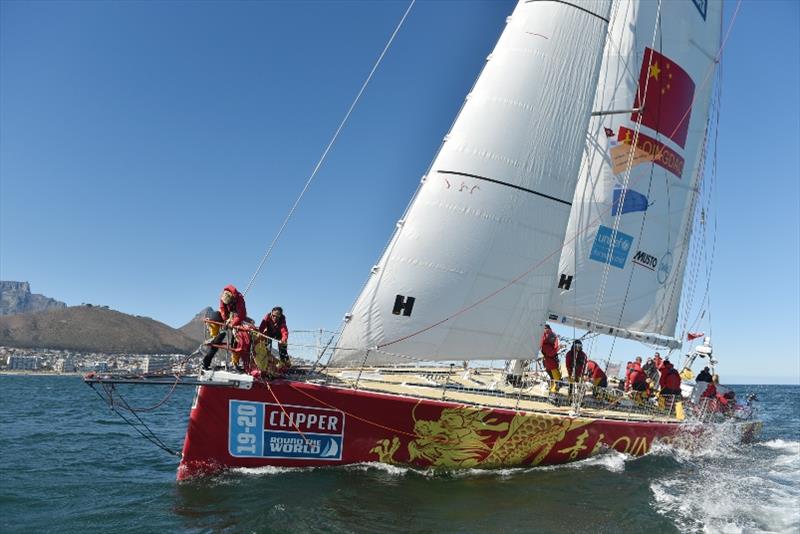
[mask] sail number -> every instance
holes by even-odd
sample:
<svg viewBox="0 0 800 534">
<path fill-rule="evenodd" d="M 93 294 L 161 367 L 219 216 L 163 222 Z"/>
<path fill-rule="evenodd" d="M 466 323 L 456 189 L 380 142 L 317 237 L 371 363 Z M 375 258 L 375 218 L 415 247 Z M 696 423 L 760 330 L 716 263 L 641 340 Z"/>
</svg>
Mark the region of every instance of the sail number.
<svg viewBox="0 0 800 534">
<path fill-rule="evenodd" d="M 231 400 L 230 405 L 230 412 L 229 452 L 232 456 L 241 457 L 254 457 L 262 455 L 264 430 L 264 408 L 262 403 Z"/>
</svg>

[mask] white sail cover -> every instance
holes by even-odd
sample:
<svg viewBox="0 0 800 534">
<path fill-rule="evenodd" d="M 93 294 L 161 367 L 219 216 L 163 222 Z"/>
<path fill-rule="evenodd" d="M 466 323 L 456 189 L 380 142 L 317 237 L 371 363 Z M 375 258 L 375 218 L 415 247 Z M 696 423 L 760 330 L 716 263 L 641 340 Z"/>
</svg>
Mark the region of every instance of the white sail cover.
<svg viewBox="0 0 800 534">
<path fill-rule="evenodd" d="M 593 116 L 552 299 L 550 320 L 674 347 L 681 343 L 674 339 L 699 178 L 702 174 L 705 137 L 715 60 L 719 47 L 722 6 L 718 0 L 686 0 L 617 2 L 612 12 L 609 36 L 594 106 L 596 111 L 629 110 L 643 107 L 642 111 Z"/>
<path fill-rule="evenodd" d="M 535 1 L 520 1 L 464 105 L 422 185 L 349 315 L 331 363 L 338 365 L 363 362 L 370 364 L 401 363 L 417 360 L 529 358 L 538 351 L 538 339 L 547 311 L 554 277 L 576 183 L 607 30 L 610 0 Z"/>
</svg>

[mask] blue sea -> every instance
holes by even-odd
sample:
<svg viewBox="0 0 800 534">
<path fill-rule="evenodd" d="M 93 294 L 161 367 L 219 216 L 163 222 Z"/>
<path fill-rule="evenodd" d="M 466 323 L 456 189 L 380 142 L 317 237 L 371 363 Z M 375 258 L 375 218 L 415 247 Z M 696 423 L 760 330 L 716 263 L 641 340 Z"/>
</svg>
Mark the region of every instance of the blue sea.
<svg viewBox="0 0 800 534">
<path fill-rule="evenodd" d="M 477 532 L 581 532 L 602 533 L 721 532 L 725 533 L 800 532 L 800 386 L 734 386 L 739 398 L 752 391 L 758 395 L 764 428 L 757 443 L 735 444 L 722 435 L 692 453 L 661 446 L 645 457 L 635 458 L 612 452 L 566 466 L 488 471 L 476 470 L 446 475 L 376 464 L 314 469 L 266 468 L 234 471 L 214 478 L 178 484 L 175 480 L 177 458 L 152 445 L 121 419 L 77 376 L 0 376 L 0 532 L 396 532 L 400 533 Z M 180 450 L 194 389 L 180 387 L 157 409 L 141 416 L 168 448 Z M 132 407 L 152 407 L 163 400 L 169 388 L 154 386 L 125 387 L 120 390 Z"/>
</svg>

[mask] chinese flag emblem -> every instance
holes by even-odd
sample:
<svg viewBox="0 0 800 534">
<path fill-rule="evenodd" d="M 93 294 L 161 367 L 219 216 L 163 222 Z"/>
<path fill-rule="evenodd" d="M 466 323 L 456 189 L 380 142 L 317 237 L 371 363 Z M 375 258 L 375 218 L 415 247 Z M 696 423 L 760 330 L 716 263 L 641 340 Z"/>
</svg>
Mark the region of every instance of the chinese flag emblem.
<svg viewBox="0 0 800 534">
<path fill-rule="evenodd" d="M 649 48 L 645 49 L 634 107 L 639 109 L 644 102 L 644 109 L 641 115 L 641 124 L 666 136 L 683 148 L 686 140 L 695 86 L 689 74 L 669 58 Z M 638 121 L 641 113 L 632 113 L 631 120 Z"/>
</svg>

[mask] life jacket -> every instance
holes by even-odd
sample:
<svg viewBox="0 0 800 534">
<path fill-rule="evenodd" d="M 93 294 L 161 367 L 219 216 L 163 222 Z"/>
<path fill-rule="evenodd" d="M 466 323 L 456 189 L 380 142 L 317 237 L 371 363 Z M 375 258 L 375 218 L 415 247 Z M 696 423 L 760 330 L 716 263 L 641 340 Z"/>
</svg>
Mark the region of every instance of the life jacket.
<svg viewBox="0 0 800 534">
<path fill-rule="evenodd" d="M 678 390 L 679 392 L 681 385 L 681 378 L 679 372 L 674 367 L 670 367 L 666 374 L 663 378 L 662 385 L 662 389 L 673 390 L 673 391 Z"/>
<path fill-rule="evenodd" d="M 631 385 L 635 384 L 639 384 L 646 383 L 647 376 L 643 371 L 638 363 L 634 363 L 631 369 L 630 376 L 630 381 Z"/>
<path fill-rule="evenodd" d="M 546 329 L 542 335 L 540 343 L 540 349 L 545 358 L 557 358 L 559 346 L 558 337 L 551 329 L 549 335 Z"/>
<path fill-rule="evenodd" d="M 716 398 L 717 394 L 717 390 L 716 386 L 713 382 L 709 382 L 705 390 L 701 395 L 702 398 L 712 398 L 712 399 Z"/>
</svg>

